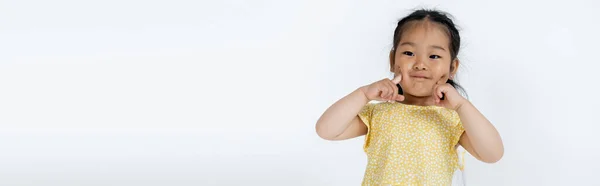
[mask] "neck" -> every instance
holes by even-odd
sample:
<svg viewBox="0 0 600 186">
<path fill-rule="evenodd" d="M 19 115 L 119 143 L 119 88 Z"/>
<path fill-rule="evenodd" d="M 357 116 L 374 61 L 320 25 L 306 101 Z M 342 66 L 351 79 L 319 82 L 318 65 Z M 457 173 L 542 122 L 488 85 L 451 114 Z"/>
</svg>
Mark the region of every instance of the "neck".
<svg viewBox="0 0 600 186">
<path fill-rule="evenodd" d="M 419 97 L 411 95 L 405 94 L 405 99 L 400 103 L 411 105 L 424 106 L 428 106 L 435 105 L 434 99 L 431 97 L 433 96 Z"/>
</svg>

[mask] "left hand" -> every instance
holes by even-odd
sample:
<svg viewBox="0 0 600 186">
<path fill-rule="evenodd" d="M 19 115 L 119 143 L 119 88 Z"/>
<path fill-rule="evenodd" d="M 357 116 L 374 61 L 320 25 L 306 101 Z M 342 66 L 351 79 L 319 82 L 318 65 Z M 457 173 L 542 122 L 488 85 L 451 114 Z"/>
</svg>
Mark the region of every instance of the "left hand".
<svg viewBox="0 0 600 186">
<path fill-rule="evenodd" d="M 453 86 L 447 83 L 443 84 L 439 84 L 434 87 L 433 92 L 433 96 L 434 102 L 437 106 L 441 106 L 449 109 L 456 110 L 461 106 L 463 106 L 461 105 L 468 101 L 461 95 L 458 92 Z M 441 100 L 442 97 L 444 97 L 444 100 Z"/>
</svg>

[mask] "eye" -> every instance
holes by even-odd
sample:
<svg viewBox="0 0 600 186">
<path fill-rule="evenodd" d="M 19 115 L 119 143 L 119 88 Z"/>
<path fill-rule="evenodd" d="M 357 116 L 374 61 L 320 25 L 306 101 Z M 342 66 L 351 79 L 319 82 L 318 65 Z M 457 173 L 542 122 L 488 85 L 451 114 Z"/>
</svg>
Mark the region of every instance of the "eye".
<svg viewBox="0 0 600 186">
<path fill-rule="evenodd" d="M 442 57 L 438 55 L 437 55 L 430 55 L 430 58 L 433 59 L 438 59 Z"/>
<path fill-rule="evenodd" d="M 402 53 L 405 55 L 412 56 L 414 56 L 414 53 L 409 51 L 406 51 Z"/>
</svg>

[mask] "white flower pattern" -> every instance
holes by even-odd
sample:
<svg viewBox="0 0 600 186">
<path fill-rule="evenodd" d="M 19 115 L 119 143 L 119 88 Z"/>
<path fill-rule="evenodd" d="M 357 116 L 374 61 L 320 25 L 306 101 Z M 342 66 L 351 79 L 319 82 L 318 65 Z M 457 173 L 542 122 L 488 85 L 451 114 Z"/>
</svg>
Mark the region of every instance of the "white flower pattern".
<svg viewBox="0 0 600 186">
<path fill-rule="evenodd" d="M 364 150 L 368 158 L 368 162 L 362 185 L 451 185 L 455 170 L 464 168 L 459 163 L 457 149 L 457 144 L 464 130 L 458 114 L 453 110 L 436 106 L 421 106 L 383 102 L 381 103 L 368 103 L 358 115 L 368 128 L 368 132 L 365 136 Z"/>
</svg>

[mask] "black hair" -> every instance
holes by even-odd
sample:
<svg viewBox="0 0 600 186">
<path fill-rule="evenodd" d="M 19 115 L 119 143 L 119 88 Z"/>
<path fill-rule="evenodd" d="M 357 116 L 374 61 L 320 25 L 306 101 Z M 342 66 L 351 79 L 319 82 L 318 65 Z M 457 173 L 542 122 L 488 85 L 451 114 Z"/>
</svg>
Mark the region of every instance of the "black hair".
<svg viewBox="0 0 600 186">
<path fill-rule="evenodd" d="M 407 28 L 407 23 L 414 21 L 430 21 L 438 24 L 446 28 L 446 31 L 450 40 L 449 47 L 451 58 L 451 62 L 456 59 L 460 48 L 461 41 L 459 32 L 454 23 L 447 13 L 437 10 L 418 9 L 420 10 L 416 10 L 407 16 L 398 21 L 397 25 L 394 32 L 393 41 L 392 55 L 395 55 L 395 50 L 396 50 L 401 39 L 402 34 Z M 447 82 L 460 92 L 466 95 L 466 93 L 463 87 L 459 85 L 456 81 L 450 79 L 449 78 Z M 394 59 L 394 56 L 391 57 Z"/>
</svg>

